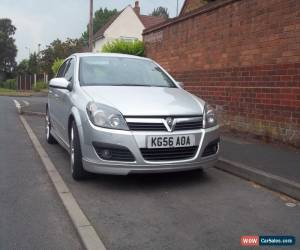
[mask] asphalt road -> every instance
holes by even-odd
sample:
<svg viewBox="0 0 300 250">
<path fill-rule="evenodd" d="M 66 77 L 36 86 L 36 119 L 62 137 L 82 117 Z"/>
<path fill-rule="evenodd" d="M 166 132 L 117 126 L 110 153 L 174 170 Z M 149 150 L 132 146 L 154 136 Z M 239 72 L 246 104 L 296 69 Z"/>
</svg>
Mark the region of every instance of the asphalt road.
<svg viewBox="0 0 300 250">
<path fill-rule="evenodd" d="M 47 174 L 38 156 L 34 150 L 24 128 L 21 124 L 12 99 L 8 97 L 0 97 L 0 249 L 83 249 L 74 228 L 51 184 Z"/>
<path fill-rule="evenodd" d="M 83 182 L 76 182 L 72 180 L 69 171 L 68 155 L 59 145 L 49 145 L 45 142 L 44 131 L 44 123 L 42 118 L 28 115 L 26 119 L 44 147 L 81 207 L 95 228 L 108 249 L 241 249 L 240 240 L 241 235 L 294 235 L 298 241 L 296 247 L 288 247 L 283 249 L 299 249 L 300 229 L 300 206 L 289 207 L 285 204 L 290 201 L 284 197 L 239 178 L 215 169 L 211 169 L 202 174 L 198 172 L 194 172 L 158 175 L 136 175 L 124 177 L 99 175 L 95 175 Z"/>
</svg>

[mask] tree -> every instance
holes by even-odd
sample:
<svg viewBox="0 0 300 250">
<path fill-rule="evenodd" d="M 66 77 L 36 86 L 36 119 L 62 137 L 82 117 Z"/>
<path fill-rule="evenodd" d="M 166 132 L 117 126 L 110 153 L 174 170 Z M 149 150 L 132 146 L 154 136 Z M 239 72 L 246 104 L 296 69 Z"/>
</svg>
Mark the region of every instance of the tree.
<svg viewBox="0 0 300 250">
<path fill-rule="evenodd" d="M 94 34 L 106 24 L 112 17 L 118 13 L 117 9 L 109 10 L 106 8 L 102 9 L 101 7 L 100 9 L 96 11 L 93 20 L 93 25 L 94 29 L 93 30 Z M 82 34 L 82 38 L 85 46 L 89 45 L 88 44 L 89 36 L 88 28 L 88 24 L 87 26 L 87 30 Z"/>
<path fill-rule="evenodd" d="M 17 73 L 20 74 L 24 74 L 29 73 L 29 60 L 27 59 L 23 59 L 18 65 L 16 69 Z"/>
<path fill-rule="evenodd" d="M 12 74 L 16 66 L 16 63 L 15 58 L 17 54 L 17 50 L 13 36 L 15 34 L 16 28 L 12 23 L 10 19 L 0 19 L 0 80 Z"/>
<path fill-rule="evenodd" d="M 23 75 L 24 74 L 40 74 L 40 60 L 38 55 L 34 52 L 32 55 L 31 53 L 28 61 L 28 59 L 24 59 L 18 64 L 16 68 L 15 73 Z"/>
<path fill-rule="evenodd" d="M 72 39 L 68 38 L 66 41 L 62 42 L 62 41 L 58 39 L 54 40 L 51 44 L 47 46 L 45 50 L 42 50 L 40 56 L 41 56 L 40 63 L 41 69 L 45 72 L 49 74 L 52 74 L 52 66 L 54 62 L 57 58 L 64 59 L 71 55 L 71 54 L 80 52 L 81 51 L 83 46 L 83 42 L 82 39 Z"/>
<path fill-rule="evenodd" d="M 154 9 L 152 13 L 151 12 L 151 16 L 161 16 L 165 18 L 165 19 L 169 19 L 169 16 L 168 9 L 164 7 L 159 6 L 161 7 L 159 7 Z"/>
<path fill-rule="evenodd" d="M 31 54 L 28 62 L 28 72 L 31 74 L 36 74 L 40 72 L 38 72 L 39 67 L 39 63 L 37 54 L 34 52 L 35 53 Z"/>
<path fill-rule="evenodd" d="M 64 60 L 62 59 L 57 58 L 54 62 L 52 66 L 52 71 L 55 76 L 57 74 L 59 69 L 62 64 L 63 64 Z"/>
</svg>

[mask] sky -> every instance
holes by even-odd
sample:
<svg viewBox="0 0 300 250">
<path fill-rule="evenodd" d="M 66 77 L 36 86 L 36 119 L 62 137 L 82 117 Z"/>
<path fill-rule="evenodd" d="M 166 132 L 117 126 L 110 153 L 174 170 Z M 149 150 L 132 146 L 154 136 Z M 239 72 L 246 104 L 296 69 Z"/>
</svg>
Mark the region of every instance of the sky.
<svg viewBox="0 0 300 250">
<path fill-rule="evenodd" d="M 58 38 L 64 40 L 67 38 L 79 38 L 86 28 L 89 17 L 89 0 L 0 0 L 0 18 L 10 18 L 13 24 L 17 29 L 14 38 L 15 38 L 18 51 L 17 58 L 18 62 L 29 56 L 29 51 L 32 53 L 38 51 L 38 44 L 41 44 L 41 50 L 43 49 L 54 40 Z M 171 17 L 176 16 L 176 12 L 177 0 L 140 0 L 141 14 L 150 14 L 155 7 L 162 6 L 168 8 Z M 135 0 L 94 0 L 94 11 L 102 7 L 107 7 L 109 10 L 115 8 L 120 10 L 130 4 L 134 6 Z M 178 0 L 179 4 L 179 12 L 183 4 L 184 0 Z"/>
</svg>

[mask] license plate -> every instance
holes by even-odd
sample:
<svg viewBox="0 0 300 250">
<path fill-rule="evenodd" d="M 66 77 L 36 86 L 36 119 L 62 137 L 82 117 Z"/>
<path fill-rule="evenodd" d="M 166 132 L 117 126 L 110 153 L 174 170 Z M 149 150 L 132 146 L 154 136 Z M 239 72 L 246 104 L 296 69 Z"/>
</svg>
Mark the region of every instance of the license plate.
<svg viewBox="0 0 300 250">
<path fill-rule="evenodd" d="M 147 148 L 165 148 L 184 147 L 195 146 L 195 136 L 193 135 L 175 135 L 173 136 L 148 136 L 147 139 Z"/>
</svg>

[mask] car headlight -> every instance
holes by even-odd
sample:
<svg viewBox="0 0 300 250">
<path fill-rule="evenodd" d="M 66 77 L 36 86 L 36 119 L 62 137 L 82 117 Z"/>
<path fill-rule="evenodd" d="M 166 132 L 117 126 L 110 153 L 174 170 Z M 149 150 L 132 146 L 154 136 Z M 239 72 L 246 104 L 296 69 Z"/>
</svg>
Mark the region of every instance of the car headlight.
<svg viewBox="0 0 300 250">
<path fill-rule="evenodd" d="M 204 128 L 208 128 L 213 127 L 217 125 L 217 119 L 216 114 L 212 106 L 206 104 L 204 108 L 204 113 L 203 126 Z"/>
<path fill-rule="evenodd" d="M 122 115 L 119 111 L 113 108 L 106 105 L 100 104 L 93 102 L 89 102 L 86 109 L 89 117 L 92 123 L 97 126 L 105 128 L 114 129 L 125 130 L 129 130 L 125 120 Z"/>
</svg>

